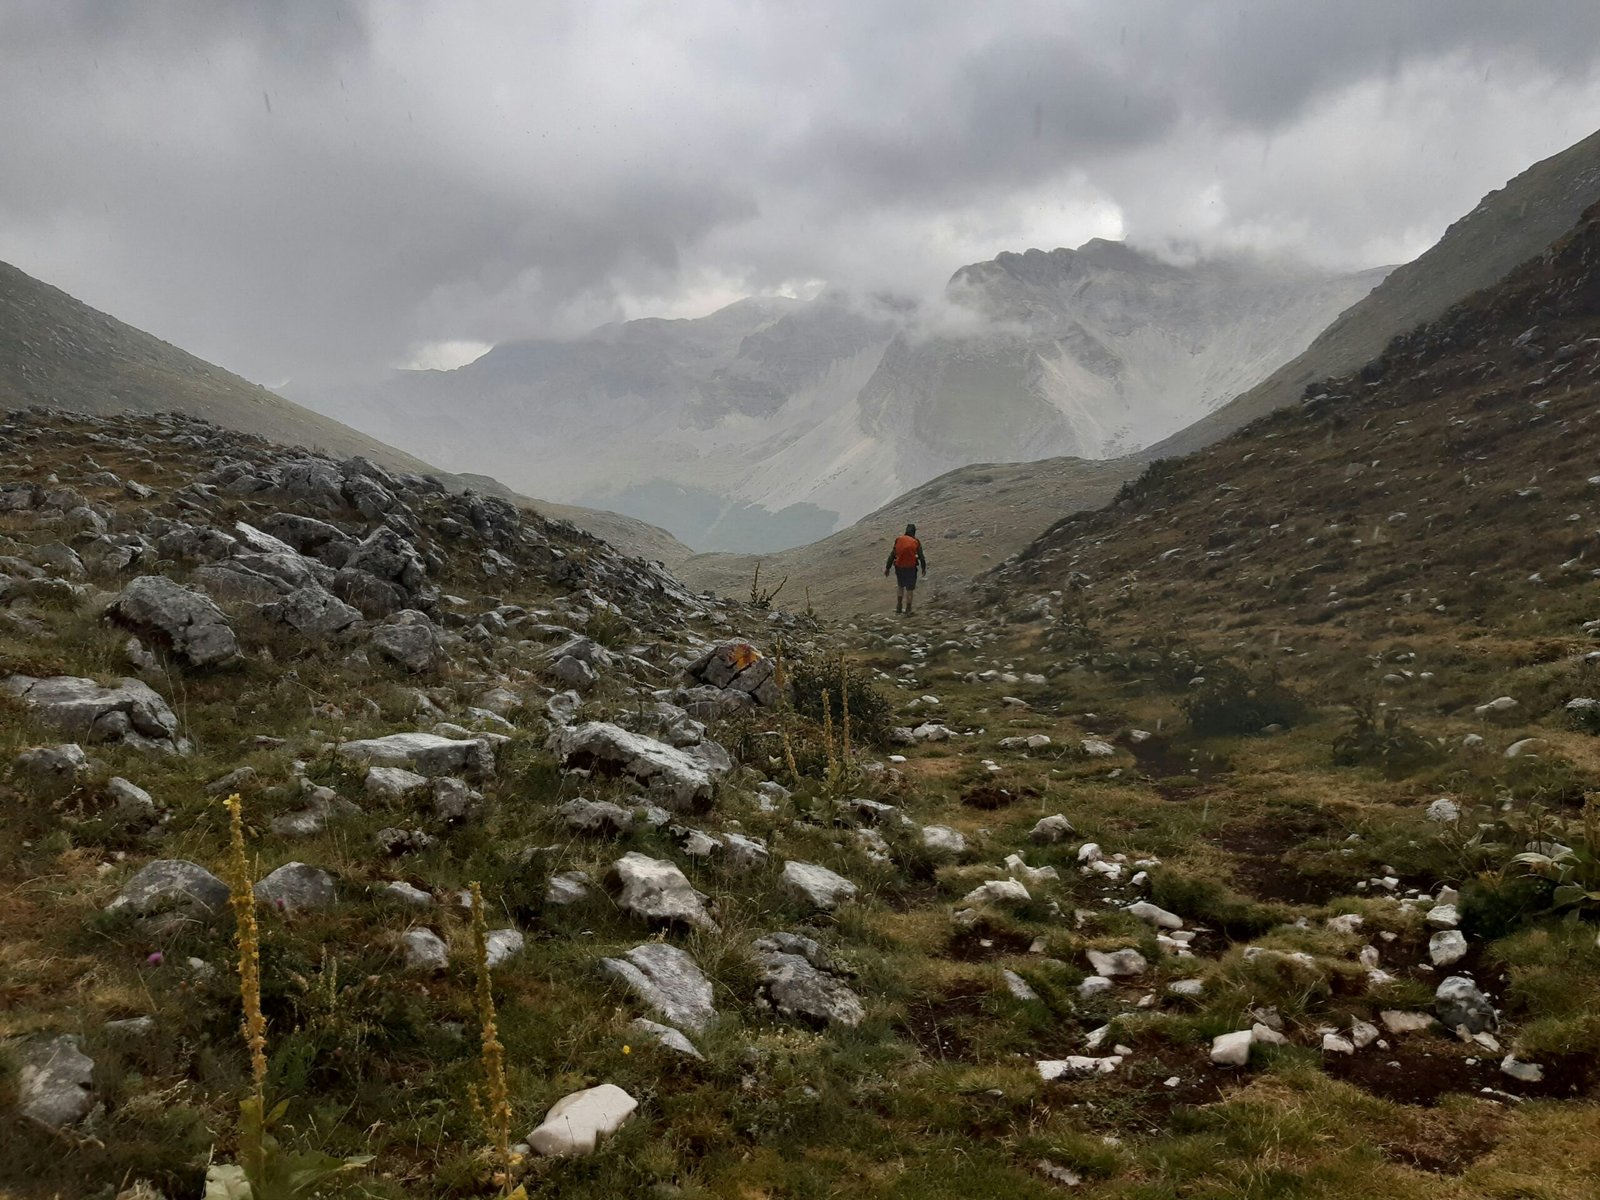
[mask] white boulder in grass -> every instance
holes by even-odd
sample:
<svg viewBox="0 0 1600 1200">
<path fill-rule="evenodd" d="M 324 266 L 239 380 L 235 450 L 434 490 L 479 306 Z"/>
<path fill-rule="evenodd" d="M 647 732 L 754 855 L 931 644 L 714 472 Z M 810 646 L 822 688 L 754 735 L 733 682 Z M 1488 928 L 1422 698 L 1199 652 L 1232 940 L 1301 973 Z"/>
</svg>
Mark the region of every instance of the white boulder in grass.
<svg viewBox="0 0 1600 1200">
<path fill-rule="evenodd" d="M 1086 952 L 1088 958 L 1097 975 L 1110 978 L 1141 975 L 1148 969 L 1148 962 L 1137 949 L 1130 947 L 1110 952 L 1091 950 Z"/>
<path fill-rule="evenodd" d="M 1253 1030 L 1248 1029 L 1217 1035 L 1213 1040 L 1210 1055 L 1211 1061 L 1218 1065 L 1241 1067 L 1247 1065 L 1251 1046 L 1255 1040 Z"/>
<path fill-rule="evenodd" d="M 620 1128 L 637 1108 L 637 1101 L 621 1088 L 611 1084 L 603 1084 L 564 1096 L 549 1110 L 543 1123 L 529 1134 L 527 1141 L 532 1149 L 545 1156 L 582 1156 L 592 1154 L 600 1141 Z"/>
</svg>

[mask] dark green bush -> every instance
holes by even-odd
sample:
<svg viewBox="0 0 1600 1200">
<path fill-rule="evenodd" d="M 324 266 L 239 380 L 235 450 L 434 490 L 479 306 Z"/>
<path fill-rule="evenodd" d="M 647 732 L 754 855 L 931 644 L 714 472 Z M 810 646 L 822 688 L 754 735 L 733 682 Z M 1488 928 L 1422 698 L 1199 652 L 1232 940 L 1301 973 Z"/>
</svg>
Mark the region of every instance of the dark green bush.
<svg viewBox="0 0 1600 1200">
<path fill-rule="evenodd" d="M 1368 699 L 1352 703 L 1350 720 L 1333 741 L 1333 761 L 1338 766 L 1375 766 L 1391 776 L 1400 776 L 1438 761 L 1443 756 L 1440 747 L 1405 723 L 1399 709 L 1381 707 L 1376 701 Z"/>
<path fill-rule="evenodd" d="M 892 726 L 892 702 L 870 682 L 859 668 L 847 670 L 840 658 L 806 660 L 793 665 L 789 672 L 795 710 L 803 717 L 816 722 L 824 721 L 824 695 L 838 737 L 843 709 L 841 698 L 848 687 L 850 727 L 852 740 L 859 744 L 885 745 Z"/>
<path fill-rule="evenodd" d="M 1256 677 L 1234 663 L 1223 662 L 1212 665 L 1203 679 L 1180 703 L 1194 731 L 1203 735 L 1232 735 L 1257 733 L 1269 725 L 1291 726 L 1303 719 L 1307 711 L 1306 703 L 1274 676 Z"/>
</svg>

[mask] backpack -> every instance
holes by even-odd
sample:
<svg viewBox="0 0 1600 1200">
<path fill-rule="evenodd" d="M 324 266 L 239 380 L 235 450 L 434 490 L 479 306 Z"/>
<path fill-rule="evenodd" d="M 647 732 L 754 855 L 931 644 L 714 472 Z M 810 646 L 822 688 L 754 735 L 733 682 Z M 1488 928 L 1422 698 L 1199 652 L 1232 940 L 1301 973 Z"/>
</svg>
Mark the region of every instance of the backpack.
<svg viewBox="0 0 1600 1200">
<path fill-rule="evenodd" d="M 916 537 L 909 535 L 899 535 L 894 542 L 894 566 L 902 568 L 912 568 L 918 566 L 918 557 L 920 550 L 920 542 Z"/>
</svg>

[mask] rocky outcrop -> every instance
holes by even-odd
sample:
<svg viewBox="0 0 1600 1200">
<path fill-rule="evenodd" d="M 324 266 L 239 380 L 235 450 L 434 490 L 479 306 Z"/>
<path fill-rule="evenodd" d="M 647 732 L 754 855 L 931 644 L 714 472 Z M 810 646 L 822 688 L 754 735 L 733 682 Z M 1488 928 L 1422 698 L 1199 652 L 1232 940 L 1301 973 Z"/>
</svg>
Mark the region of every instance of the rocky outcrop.
<svg viewBox="0 0 1600 1200">
<path fill-rule="evenodd" d="M 61 676 L 40 679 L 24 675 L 13 675 L 0 682 L 0 689 L 23 702 L 38 719 L 88 744 L 118 743 L 137 748 L 186 753 L 188 744 L 177 736 L 178 720 L 161 696 L 140 680 L 123 677 L 115 686 L 105 687 L 88 678 Z"/>
<path fill-rule="evenodd" d="M 165 576 L 141 576 L 130 582 L 114 600 L 106 612 L 109 617 L 144 638 L 166 646 L 179 661 L 194 667 L 207 667 L 227 664 L 239 656 L 239 646 L 233 630 L 221 610 L 207 597 L 183 587 Z"/>
<path fill-rule="evenodd" d="M 697 756 L 606 722 L 587 722 L 579 725 L 554 729 L 547 746 L 568 766 L 627 776 L 642 785 L 669 807 L 679 811 L 708 807 L 713 801 L 715 777 L 727 770 L 710 764 L 705 755 Z"/>
</svg>

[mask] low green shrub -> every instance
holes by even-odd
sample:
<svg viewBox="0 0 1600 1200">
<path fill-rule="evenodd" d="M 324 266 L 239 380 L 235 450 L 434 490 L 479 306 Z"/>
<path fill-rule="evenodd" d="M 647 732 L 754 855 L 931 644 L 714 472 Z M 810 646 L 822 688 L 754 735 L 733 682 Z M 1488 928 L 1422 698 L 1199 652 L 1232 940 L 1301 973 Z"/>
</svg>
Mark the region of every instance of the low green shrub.
<svg viewBox="0 0 1600 1200">
<path fill-rule="evenodd" d="M 1212 665 L 1203 679 L 1180 703 L 1195 732 L 1206 736 L 1254 734 L 1271 725 L 1292 726 L 1303 720 L 1309 711 L 1305 701 L 1274 676 L 1257 677 L 1229 661 Z"/>
</svg>

